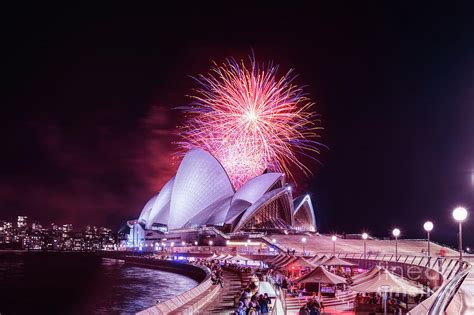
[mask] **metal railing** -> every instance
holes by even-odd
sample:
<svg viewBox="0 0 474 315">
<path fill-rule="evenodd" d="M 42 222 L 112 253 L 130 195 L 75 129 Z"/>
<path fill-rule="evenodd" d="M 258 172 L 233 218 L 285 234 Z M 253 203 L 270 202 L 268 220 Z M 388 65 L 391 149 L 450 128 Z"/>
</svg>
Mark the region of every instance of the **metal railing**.
<svg viewBox="0 0 474 315">
<path fill-rule="evenodd" d="M 458 291 L 460 287 L 469 273 L 472 267 L 469 265 L 468 267 L 464 268 L 459 272 L 445 285 L 441 288 L 435 300 L 431 306 L 428 313 L 430 315 L 434 315 L 443 314 L 446 310 L 455 295 Z M 459 269 L 463 268 L 461 264 Z"/>
<path fill-rule="evenodd" d="M 217 229 L 214 227 L 206 227 L 202 230 L 207 231 L 211 231 L 225 239 L 228 240 L 230 239 L 230 236 L 226 234 L 218 229 Z"/>
<path fill-rule="evenodd" d="M 398 255 L 396 258 L 394 254 L 367 253 L 365 259 L 363 253 L 336 253 L 337 257 L 345 259 L 371 260 L 375 261 L 408 264 L 432 269 L 438 272 L 446 279 L 450 279 L 466 268 L 471 265 L 465 261 L 460 262 L 458 258 L 450 257 L 433 257 L 413 255 Z M 317 254 L 320 256 L 324 255 L 328 256 L 332 256 L 332 252 L 321 252 Z"/>
<path fill-rule="evenodd" d="M 272 308 L 271 313 L 272 315 L 274 314 L 278 314 L 277 311 L 277 306 L 278 302 L 280 302 L 282 306 L 285 315 L 286 313 L 287 315 L 287 309 L 285 292 L 278 286 L 275 284 L 275 280 L 271 277 L 267 277 L 268 280 L 275 292 L 275 302 Z"/>
<path fill-rule="evenodd" d="M 273 246 L 279 249 L 280 251 L 285 252 L 287 251 L 287 248 L 282 245 L 281 244 L 277 242 L 278 243 L 273 243 L 271 239 L 269 237 L 265 236 L 261 237 L 261 239 L 267 243 L 269 244 L 267 245 Z"/>
</svg>

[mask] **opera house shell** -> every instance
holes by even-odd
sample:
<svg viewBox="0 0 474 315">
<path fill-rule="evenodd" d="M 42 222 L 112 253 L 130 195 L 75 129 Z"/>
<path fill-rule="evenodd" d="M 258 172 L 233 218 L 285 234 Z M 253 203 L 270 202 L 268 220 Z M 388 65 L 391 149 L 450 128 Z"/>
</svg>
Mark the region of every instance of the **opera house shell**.
<svg viewBox="0 0 474 315">
<path fill-rule="evenodd" d="M 226 172 L 220 163 L 209 153 L 201 149 L 195 149 L 188 152 L 184 157 L 175 176 L 168 181 L 159 192 L 148 201 L 136 221 L 129 221 L 129 226 L 140 225 L 144 230 L 167 231 L 213 226 L 226 233 L 232 233 L 244 231 L 281 230 L 316 231 L 316 223 L 314 211 L 308 195 L 293 199 L 291 187 L 285 184 L 285 176 L 281 173 L 265 173 L 250 180 L 235 191 Z"/>
</svg>

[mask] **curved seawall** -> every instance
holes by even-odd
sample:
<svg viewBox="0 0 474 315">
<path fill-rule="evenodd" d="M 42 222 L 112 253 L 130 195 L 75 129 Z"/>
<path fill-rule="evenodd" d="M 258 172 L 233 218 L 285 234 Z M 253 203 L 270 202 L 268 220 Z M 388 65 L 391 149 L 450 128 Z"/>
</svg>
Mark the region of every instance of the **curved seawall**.
<svg viewBox="0 0 474 315">
<path fill-rule="evenodd" d="M 200 283 L 200 282 L 204 281 L 208 274 L 206 270 L 198 266 L 193 265 L 174 261 L 156 259 L 150 258 L 144 255 L 140 256 L 134 256 L 129 252 L 100 252 L 97 254 L 101 257 L 115 259 L 119 259 L 124 261 L 128 264 L 150 268 L 181 274 L 189 277 L 195 280 Z"/>
<path fill-rule="evenodd" d="M 103 252 L 99 255 L 105 258 L 110 258 L 122 260 L 127 264 L 142 267 L 155 269 L 180 274 L 191 278 L 200 284 L 191 289 L 165 301 L 160 301 L 155 305 L 141 311 L 137 314 L 167 314 L 172 312 L 176 312 L 186 314 L 192 314 L 198 312 L 203 306 L 214 298 L 220 291 L 220 286 L 213 286 L 210 277 L 210 272 L 208 268 L 191 264 L 173 261 L 157 259 L 143 255 L 139 256 L 130 256 L 130 253 L 112 252 Z"/>
<path fill-rule="evenodd" d="M 122 258 L 126 263 L 144 267 L 158 269 L 164 271 L 176 273 L 184 275 L 189 277 L 199 282 L 200 283 L 205 280 L 208 274 L 205 269 L 194 265 L 172 261 L 154 259 L 142 257 L 126 257 Z"/>
<path fill-rule="evenodd" d="M 158 300 L 163 301 L 173 298 L 196 287 L 200 283 L 194 279 L 175 270 L 171 272 L 127 263 L 119 259 L 111 259 L 91 253 L 76 252 L 72 253 L 62 252 L 12 252 L 0 254 L 0 313 L 5 314 L 97 314 L 133 314 L 155 305 Z"/>
</svg>

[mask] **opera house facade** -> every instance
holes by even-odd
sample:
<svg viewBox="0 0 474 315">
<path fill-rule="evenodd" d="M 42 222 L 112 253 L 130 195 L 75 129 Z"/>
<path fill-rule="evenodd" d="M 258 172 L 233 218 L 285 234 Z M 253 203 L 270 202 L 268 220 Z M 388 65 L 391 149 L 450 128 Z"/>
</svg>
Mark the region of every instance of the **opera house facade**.
<svg viewBox="0 0 474 315">
<path fill-rule="evenodd" d="M 130 228 L 130 236 L 134 244 L 142 244 L 149 240 L 160 240 L 165 235 L 174 236 L 175 240 L 186 241 L 196 238 L 196 233 L 205 234 L 205 231 L 214 231 L 214 234 L 238 235 L 244 233 L 254 233 L 271 231 L 272 233 L 298 231 L 316 232 L 316 220 L 310 197 L 306 195 L 293 199 L 291 187 L 285 181 L 285 175 L 281 173 L 265 173 L 250 180 L 235 191 L 229 177 L 219 161 L 206 151 L 201 149 L 195 149 L 188 152 L 181 161 L 177 173 L 162 187 L 161 191 L 152 197 L 145 205 L 138 219 L 126 222 Z M 187 239 L 185 234 L 194 234 Z"/>
</svg>

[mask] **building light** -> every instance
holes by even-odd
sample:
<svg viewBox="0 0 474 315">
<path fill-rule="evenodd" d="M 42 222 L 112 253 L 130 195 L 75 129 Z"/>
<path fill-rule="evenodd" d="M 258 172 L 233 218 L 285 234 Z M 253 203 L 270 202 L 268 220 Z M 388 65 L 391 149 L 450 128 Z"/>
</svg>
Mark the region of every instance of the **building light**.
<svg viewBox="0 0 474 315">
<path fill-rule="evenodd" d="M 247 242 L 239 241 L 228 241 L 227 245 L 241 245 L 246 246 L 250 245 L 255 246 L 260 246 L 261 243 L 259 242 L 253 242 L 249 240 Z"/>
</svg>

